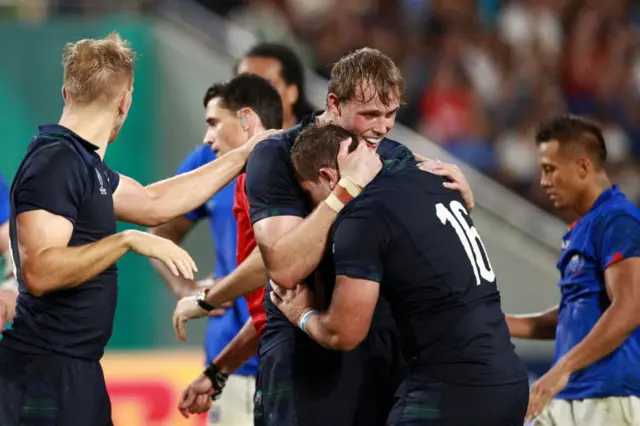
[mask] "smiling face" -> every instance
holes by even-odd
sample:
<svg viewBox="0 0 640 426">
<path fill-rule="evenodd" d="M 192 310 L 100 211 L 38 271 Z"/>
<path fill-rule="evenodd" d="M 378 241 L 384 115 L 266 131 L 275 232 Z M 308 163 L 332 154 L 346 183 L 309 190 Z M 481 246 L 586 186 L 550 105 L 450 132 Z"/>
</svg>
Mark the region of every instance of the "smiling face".
<svg viewBox="0 0 640 426">
<path fill-rule="evenodd" d="M 370 147 L 376 147 L 394 126 L 397 112 L 400 105 L 400 100 L 391 95 L 385 106 L 378 94 L 370 84 L 360 84 L 356 90 L 355 96 L 349 100 L 341 102 L 335 94 L 329 94 L 327 104 L 333 118 L 332 123 L 340 126 L 364 139 Z"/>
</svg>

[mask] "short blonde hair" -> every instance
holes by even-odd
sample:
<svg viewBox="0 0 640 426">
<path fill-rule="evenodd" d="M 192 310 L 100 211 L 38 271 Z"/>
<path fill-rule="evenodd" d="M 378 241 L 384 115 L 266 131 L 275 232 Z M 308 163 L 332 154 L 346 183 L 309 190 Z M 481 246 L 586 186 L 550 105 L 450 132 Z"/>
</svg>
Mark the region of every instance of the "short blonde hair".
<svg viewBox="0 0 640 426">
<path fill-rule="evenodd" d="M 131 87 L 133 81 L 134 63 L 136 55 L 127 41 L 122 39 L 118 33 L 113 32 L 103 39 L 85 39 L 72 43 L 67 43 L 64 49 L 62 64 L 64 68 L 64 85 L 68 100 L 75 103 L 85 104 L 97 101 L 110 101 L 122 90 L 123 86 Z"/>
<path fill-rule="evenodd" d="M 373 99 L 377 95 L 382 104 L 388 107 L 392 99 L 402 102 L 405 88 L 404 80 L 399 69 L 390 57 L 376 49 L 365 47 L 348 54 L 340 59 L 333 67 L 328 85 L 328 92 L 336 95 L 341 102 L 354 100 L 365 103 Z M 364 87 L 369 84 L 370 93 L 369 98 L 365 98 Z"/>
</svg>

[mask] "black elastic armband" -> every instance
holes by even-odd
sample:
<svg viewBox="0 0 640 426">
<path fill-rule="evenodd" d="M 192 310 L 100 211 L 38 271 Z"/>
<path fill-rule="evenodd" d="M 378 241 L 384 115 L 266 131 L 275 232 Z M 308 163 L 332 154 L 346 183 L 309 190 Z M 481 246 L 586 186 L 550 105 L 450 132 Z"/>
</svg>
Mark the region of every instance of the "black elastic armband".
<svg viewBox="0 0 640 426">
<path fill-rule="evenodd" d="M 229 375 L 219 371 L 215 364 L 212 361 L 205 370 L 203 374 L 211 380 L 214 388 L 214 392 L 211 396 L 212 400 L 216 400 L 220 397 L 228 379 Z"/>
</svg>

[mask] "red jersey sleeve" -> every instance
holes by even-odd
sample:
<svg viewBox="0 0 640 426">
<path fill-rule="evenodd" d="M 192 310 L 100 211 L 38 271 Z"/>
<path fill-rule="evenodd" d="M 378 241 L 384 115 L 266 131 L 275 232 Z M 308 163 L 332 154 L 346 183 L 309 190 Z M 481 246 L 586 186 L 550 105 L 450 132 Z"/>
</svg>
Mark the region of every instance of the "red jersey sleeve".
<svg viewBox="0 0 640 426">
<path fill-rule="evenodd" d="M 235 188 L 234 199 L 233 212 L 237 225 L 237 264 L 239 265 L 249 256 L 256 246 L 256 243 L 250 219 L 249 210 L 249 204 L 245 188 L 246 173 L 238 177 Z M 255 291 L 245 295 L 252 320 L 257 333 L 261 334 L 266 325 L 266 313 L 264 309 L 263 302 L 266 289 L 263 287 Z"/>
</svg>

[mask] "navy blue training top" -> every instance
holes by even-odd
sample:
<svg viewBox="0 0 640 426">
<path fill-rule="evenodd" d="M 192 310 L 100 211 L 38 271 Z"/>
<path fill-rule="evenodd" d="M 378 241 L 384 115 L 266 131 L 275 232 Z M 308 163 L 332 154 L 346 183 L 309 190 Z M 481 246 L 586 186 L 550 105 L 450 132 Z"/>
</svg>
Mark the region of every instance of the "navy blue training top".
<svg viewBox="0 0 640 426">
<path fill-rule="evenodd" d="M 19 230 L 16 226 L 16 217 L 22 213 L 35 210 L 44 210 L 67 219 L 73 224 L 73 230 L 68 246 L 81 246 L 98 241 L 116 232 L 116 220 L 112 195 L 119 183 L 119 175 L 108 167 L 97 154 L 97 147 L 61 125 L 44 125 L 37 136 L 32 139 L 26 155 L 17 172 L 11 190 L 11 247 L 18 247 L 17 243 Z M 91 360 L 99 360 L 111 335 L 117 299 L 117 269 L 115 264 L 93 278 L 74 288 L 47 293 L 41 297 L 35 297 L 29 293 L 22 276 L 18 250 L 12 250 L 18 275 L 19 289 L 15 318 L 12 329 L 4 331 L 1 345 L 24 352 L 39 354 L 59 354 Z"/>
</svg>

